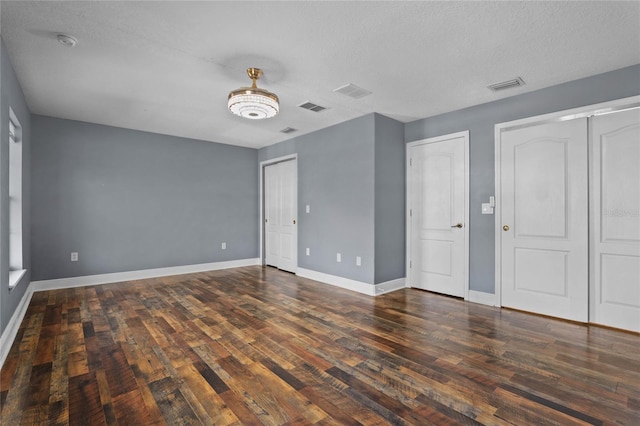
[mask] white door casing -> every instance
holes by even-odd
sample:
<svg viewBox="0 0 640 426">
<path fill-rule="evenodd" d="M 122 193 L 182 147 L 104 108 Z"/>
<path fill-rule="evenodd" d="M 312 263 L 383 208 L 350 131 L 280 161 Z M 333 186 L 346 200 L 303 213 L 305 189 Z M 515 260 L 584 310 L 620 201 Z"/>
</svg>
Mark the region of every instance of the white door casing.
<svg viewBox="0 0 640 426">
<path fill-rule="evenodd" d="M 297 161 L 295 159 L 264 166 L 264 206 L 265 264 L 287 271 L 295 273 L 297 268 Z"/>
<path fill-rule="evenodd" d="M 502 306 L 583 322 L 588 321 L 588 222 L 587 119 L 581 119 L 547 123 L 503 131 L 500 138 L 500 176 L 498 201 L 502 221 L 500 225 L 501 263 L 500 279 L 502 284 L 501 300 Z"/>
<path fill-rule="evenodd" d="M 278 267 L 279 251 L 279 239 L 280 225 L 279 221 L 280 217 L 278 210 L 279 198 L 279 180 L 278 169 L 277 164 L 264 167 L 264 198 L 265 232 L 265 264 Z"/>
<path fill-rule="evenodd" d="M 468 298 L 468 155 L 469 132 L 462 132 L 454 134 L 418 141 L 408 145 L 407 192 L 408 196 L 407 247 L 409 262 L 408 268 L 409 286 L 460 297 Z"/>
<path fill-rule="evenodd" d="M 591 257 L 590 261 L 592 289 L 591 296 L 591 321 L 600 324 L 640 332 L 640 124 L 640 108 L 593 117 L 591 124 L 590 164 L 591 172 Z"/>
</svg>

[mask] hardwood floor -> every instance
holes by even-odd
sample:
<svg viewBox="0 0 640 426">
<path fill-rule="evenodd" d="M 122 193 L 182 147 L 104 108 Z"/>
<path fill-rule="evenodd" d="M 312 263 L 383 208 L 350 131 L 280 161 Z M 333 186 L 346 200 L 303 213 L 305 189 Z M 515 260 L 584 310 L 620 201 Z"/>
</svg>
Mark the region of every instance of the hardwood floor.
<svg viewBox="0 0 640 426">
<path fill-rule="evenodd" d="M 374 298 L 343 290 L 268 268 L 247 267 L 189 275 L 35 293 L 0 376 L 1 421 L 2 425 L 201 424 L 208 425 L 401 424 L 640 424 L 640 339 L 638 335 L 484 306 L 409 288 Z"/>
</svg>

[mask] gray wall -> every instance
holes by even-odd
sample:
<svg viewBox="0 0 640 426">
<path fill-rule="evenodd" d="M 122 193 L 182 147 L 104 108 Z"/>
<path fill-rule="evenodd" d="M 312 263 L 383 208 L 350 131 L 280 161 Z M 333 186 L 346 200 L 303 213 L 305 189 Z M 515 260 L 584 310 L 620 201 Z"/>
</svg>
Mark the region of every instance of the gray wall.
<svg viewBox="0 0 640 426">
<path fill-rule="evenodd" d="M 298 267 L 373 284 L 404 277 L 404 149 L 404 124 L 377 114 L 370 114 L 365 116 L 261 149 L 258 160 L 263 161 L 294 153 L 298 154 Z M 362 266 L 356 266 L 356 256 L 361 256 Z M 342 262 L 338 263 L 335 258 L 338 251 L 342 256 Z M 305 213 L 305 205 L 310 205 L 311 213 Z M 311 252 L 310 256 L 305 255 L 307 246 Z"/>
<path fill-rule="evenodd" d="M 375 284 L 399 278 L 405 276 L 405 163 L 404 124 L 376 113 L 375 118 Z"/>
<path fill-rule="evenodd" d="M 32 280 L 41 280 L 241 259 L 258 257 L 258 187 L 257 150 L 80 122 L 33 115 L 32 120 L 33 142 L 32 151 Z M 79 262 L 70 262 L 70 252 L 79 252 Z M 227 242 L 227 250 L 221 250 L 221 242 Z"/>
<path fill-rule="evenodd" d="M 27 289 L 31 274 L 30 251 L 30 231 L 31 227 L 30 214 L 30 168 L 31 134 L 31 116 L 22 91 L 2 40 L 0 39 L 0 160 L 0 206 L 0 233 L 1 237 L 0 252 L 0 333 L 4 331 L 10 319 Z M 9 241 L 8 234 L 9 230 L 8 215 L 9 187 L 9 139 L 8 135 L 9 107 L 13 109 L 22 127 L 22 144 L 23 178 L 22 182 L 23 192 L 23 266 L 27 271 L 17 286 L 10 291 L 8 287 L 9 267 Z"/>
<path fill-rule="evenodd" d="M 294 153 L 298 153 L 298 267 L 374 284 L 374 256 L 375 252 L 374 223 L 374 114 L 365 116 L 264 148 L 259 151 L 259 160 L 262 161 Z M 355 266 L 355 256 L 362 256 L 362 267 Z M 336 262 L 336 255 L 339 251 L 342 256 L 342 263 Z M 305 213 L 305 205 L 310 205 L 311 213 Z M 304 250 L 310 248 L 311 256 L 306 256 Z"/>
<path fill-rule="evenodd" d="M 405 125 L 405 142 L 409 142 L 466 130 L 470 130 L 470 289 L 494 294 L 495 277 L 494 268 L 495 261 L 494 250 L 494 215 L 481 215 L 481 202 L 488 202 L 489 196 L 494 195 L 494 125 L 503 122 L 632 96 L 640 94 L 640 64 L 630 67 L 578 80 L 532 92 L 469 108 L 412 122 Z"/>
</svg>

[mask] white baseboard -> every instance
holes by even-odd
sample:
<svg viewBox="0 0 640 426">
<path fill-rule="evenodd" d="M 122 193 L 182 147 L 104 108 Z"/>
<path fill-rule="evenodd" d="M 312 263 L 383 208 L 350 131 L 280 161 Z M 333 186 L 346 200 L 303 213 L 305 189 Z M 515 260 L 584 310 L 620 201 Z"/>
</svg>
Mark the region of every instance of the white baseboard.
<svg viewBox="0 0 640 426">
<path fill-rule="evenodd" d="M 469 290 L 468 301 L 470 302 L 482 304 L 490 306 L 499 306 L 496 302 L 496 295 L 494 294 L 477 291 Z"/>
<path fill-rule="evenodd" d="M 375 284 L 375 291 L 376 295 L 386 294 L 406 287 L 406 280 L 404 277 L 399 279 L 391 280 L 383 283 Z"/>
<path fill-rule="evenodd" d="M 384 294 L 405 287 L 405 279 L 402 278 L 375 285 L 346 278 L 319 272 L 302 268 L 297 268 L 297 275 L 301 277 L 310 279 L 367 295 L 374 296 Z"/>
<path fill-rule="evenodd" d="M 360 293 L 372 296 L 375 296 L 375 287 L 374 285 L 346 278 L 319 272 L 302 268 L 298 268 L 296 274 L 301 277 L 310 279 L 343 288 Z"/>
<path fill-rule="evenodd" d="M 4 363 L 24 317 L 34 292 L 39 291 L 52 290 L 112 283 L 142 279 L 201 272 L 255 265 L 261 265 L 261 260 L 256 258 L 238 260 L 171 267 L 95 275 L 48 280 L 36 281 L 31 282 L 0 338 L 0 370 Z"/>
<path fill-rule="evenodd" d="M 104 284 L 135 280 L 202 272 L 246 266 L 261 265 L 260 259 L 255 258 L 237 260 L 181 266 L 132 271 L 95 275 L 57 279 L 37 281 L 32 281 L 29 287 L 34 291 L 51 290 Z"/>
<path fill-rule="evenodd" d="M 0 337 L 0 370 L 3 365 L 15 339 L 22 321 L 23 320 L 33 294 L 33 290 L 28 286 L 21 300 Z"/>
</svg>

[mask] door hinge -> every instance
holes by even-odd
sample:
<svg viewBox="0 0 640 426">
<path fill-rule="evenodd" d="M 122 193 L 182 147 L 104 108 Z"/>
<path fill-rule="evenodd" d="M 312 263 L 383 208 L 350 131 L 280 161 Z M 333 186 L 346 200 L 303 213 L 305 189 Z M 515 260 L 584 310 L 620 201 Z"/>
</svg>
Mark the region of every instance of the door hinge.
<svg viewBox="0 0 640 426">
<path fill-rule="evenodd" d="M 410 166 L 412 166 L 412 158 L 410 158 Z"/>
<path fill-rule="evenodd" d="M 412 217 L 412 209 L 410 209 L 410 217 Z"/>
<path fill-rule="evenodd" d="M 412 261 L 410 261 L 410 268 L 412 268 Z"/>
</svg>

